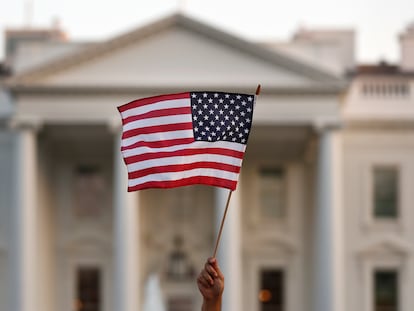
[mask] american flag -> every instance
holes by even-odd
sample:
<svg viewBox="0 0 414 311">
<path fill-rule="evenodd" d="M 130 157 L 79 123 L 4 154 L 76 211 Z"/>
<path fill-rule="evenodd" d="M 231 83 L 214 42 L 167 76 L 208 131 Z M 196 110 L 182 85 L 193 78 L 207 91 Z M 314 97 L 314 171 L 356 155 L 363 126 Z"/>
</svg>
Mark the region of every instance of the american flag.
<svg viewBox="0 0 414 311">
<path fill-rule="evenodd" d="M 170 188 L 195 184 L 204 184 L 227 188 L 232 190 L 236 188 L 244 154 L 251 127 L 254 104 L 256 96 L 247 94 L 216 92 L 187 92 L 185 93 L 163 95 L 135 100 L 118 108 L 122 118 L 123 129 L 121 151 L 128 170 L 128 191 L 132 191 L 150 188 Z"/>
</svg>

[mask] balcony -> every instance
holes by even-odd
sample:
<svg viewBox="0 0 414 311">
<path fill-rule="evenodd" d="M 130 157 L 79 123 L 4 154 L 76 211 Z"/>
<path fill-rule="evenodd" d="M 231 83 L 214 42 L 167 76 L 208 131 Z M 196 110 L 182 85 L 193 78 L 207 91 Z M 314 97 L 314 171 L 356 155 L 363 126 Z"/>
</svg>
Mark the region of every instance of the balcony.
<svg viewBox="0 0 414 311">
<path fill-rule="evenodd" d="M 385 81 L 381 82 L 375 81 L 367 81 L 362 84 L 360 88 L 361 96 L 365 98 L 374 98 L 405 99 L 410 98 L 411 92 L 409 83 L 406 81 L 397 82 L 391 81 Z"/>
<path fill-rule="evenodd" d="M 395 75 L 397 76 L 378 77 L 374 76 L 357 78 L 353 81 L 345 100 L 343 107 L 343 115 L 347 121 L 369 121 L 392 122 L 410 122 L 414 121 L 414 79 L 408 76 Z"/>
</svg>

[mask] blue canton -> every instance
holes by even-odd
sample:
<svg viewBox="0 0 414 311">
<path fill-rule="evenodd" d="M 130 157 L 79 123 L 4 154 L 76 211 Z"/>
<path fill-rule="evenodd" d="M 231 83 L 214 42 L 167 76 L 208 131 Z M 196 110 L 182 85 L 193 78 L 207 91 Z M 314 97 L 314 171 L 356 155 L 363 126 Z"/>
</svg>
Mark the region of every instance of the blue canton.
<svg viewBox="0 0 414 311">
<path fill-rule="evenodd" d="M 254 95 L 233 93 L 213 92 L 191 92 L 191 102 L 193 130 L 195 140 L 212 142 L 217 141 L 226 141 L 246 144 L 250 132 L 252 121 L 254 101 Z"/>
</svg>

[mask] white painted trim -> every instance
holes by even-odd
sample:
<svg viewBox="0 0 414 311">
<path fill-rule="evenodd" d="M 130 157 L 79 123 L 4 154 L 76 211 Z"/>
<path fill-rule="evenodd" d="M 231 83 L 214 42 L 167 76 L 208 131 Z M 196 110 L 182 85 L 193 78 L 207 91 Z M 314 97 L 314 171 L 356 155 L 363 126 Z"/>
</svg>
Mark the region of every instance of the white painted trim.
<svg viewBox="0 0 414 311">
<path fill-rule="evenodd" d="M 401 311 L 409 311 L 409 305 L 406 301 L 408 297 L 407 287 L 407 283 L 405 275 L 407 274 L 407 266 L 404 259 L 397 256 L 389 255 L 389 256 L 378 258 L 370 258 L 363 261 L 362 266 L 362 284 L 360 289 L 362 305 L 360 310 L 365 311 L 369 311 L 374 310 L 373 283 L 373 279 L 374 271 L 378 269 L 393 269 L 397 270 L 398 274 L 399 288 L 399 307 Z"/>
<path fill-rule="evenodd" d="M 252 258 L 249 262 L 247 274 L 250 274 L 250 283 L 246 284 L 247 287 L 246 292 L 250 293 L 252 299 L 249 299 L 250 305 L 246 306 L 243 310 L 260 311 L 260 305 L 257 297 L 260 287 L 260 271 L 263 269 L 281 269 L 284 273 L 284 279 L 285 309 L 283 310 L 290 311 L 299 310 L 300 306 L 299 305 L 300 300 L 297 295 L 299 286 L 299 281 L 297 273 L 297 269 L 294 268 L 294 260 L 287 256 L 275 256 L 269 254 L 254 258 Z"/>
<path fill-rule="evenodd" d="M 364 244 L 360 244 L 355 250 L 356 254 L 360 256 L 364 257 L 368 256 L 373 253 L 379 249 L 383 249 L 395 253 L 406 256 L 410 256 L 413 251 L 413 246 L 408 242 L 398 236 L 390 234 L 383 234 L 379 236 L 377 235 L 367 240 Z"/>
<path fill-rule="evenodd" d="M 198 290 L 196 286 L 196 282 L 192 279 L 191 281 L 175 282 L 170 281 L 164 282 L 161 286 L 163 297 L 165 304 L 166 308 L 168 308 L 169 299 L 174 298 L 183 297 L 188 298 L 192 302 L 193 310 L 197 310 L 201 301 L 199 298 Z"/>
<path fill-rule="evenodd" d="M 261 228 L 258 231 L 259 234 L 265 237 L 274 236 L 274 232 L 275 228 L 279 232 L 287 232 L 292 226 L 292 218 L 290 214 L 292 213 L 291 204 L 288 194 L 292 191 L 290 182 L 291 180 L 291 172 L 290 168 L 286 163 L 265 161 L 260 162 L 250 166 L 253 173 L 252 180 L 252 188 L 253 206 L 245 210 L 250 214 L 248 218 L 249 225 L 254 229 Z M 260 189 L 260 169 L 266 167 L 284 169 L 284 181 L 286 189 L 285 194 L 285 205 L 284 209 L 285 215 L 280 218 L 273 218 L 271 219 L 262 217 L 261 212 L 259 189 Z"/>
<path fill-rule="evenodd" d="M 112 292 L 110 286 L 112 282 L 110 277 L 111 273 L 111 263 L 107 254 L 103 255 L 99 250 L 93 250 L 80 247 L 83 251 L 74 252 L 74 255 L 68 253 L 66 259 L 63 259 L 63 272 L 65 276 L 63 280 L 58 280 L 57 284 L 64 284 L 59 289 L 61 291 L 60 296 L 65 298 L 59 305 L 62 311 L 72 311 L 73 304 L 76 297 L 76 272 L 79 267 L 96 267 L 100 269 L 101 277 L 101 293 L 102 311 L 108 311 L 112 310 L 112 298 L 111 300 Z"/>
<path fill-rule="evenodd" d="M 365 166 L 362 171 L 362 191 L 361 191 L 363 206 L 362 224 L 364 228 L 370 231 L 376 231 L 381 232 L 390 230 L 399 232 L 403 232 L 403 220 L 405 216 L 405 212 L 403 206 L 403 189 L 404 185 L 403 180 L 404 180 L 402 175 L 405 174 L 403 167 L 403 160 L 397 158 L 395 159 L 374 159 L 369 161 L 368 165 Z M 398 170 L 398 195 L 397 218 L 393 219 L 376 219 L 374 215 L 374 181 L 373 177 L 374 167 L 383 166 L 396 167 Z"/>
</svg>

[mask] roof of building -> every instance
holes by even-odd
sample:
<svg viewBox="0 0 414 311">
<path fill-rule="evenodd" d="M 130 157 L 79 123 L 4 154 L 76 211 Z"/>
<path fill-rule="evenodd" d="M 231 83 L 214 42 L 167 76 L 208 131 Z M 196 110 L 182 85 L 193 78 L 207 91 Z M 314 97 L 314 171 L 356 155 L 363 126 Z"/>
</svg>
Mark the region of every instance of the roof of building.
<svg viewBox="0 0 414 311">
<path fill-rule="evenodd" d="M 10 82 L 19 84 L 34 81 L 37 77 L 47 75 L 60 70 L 64 70 L 70 67 L 107 53 L 112 50 L 120 48 L 159 32 L 167 28 L 174 26 L 183 27 L 192 31 L 221 42 L 227 45 L 254 56 L 263 59 L 272 63 L 278 64 L 291 71 L 324 83 L 327 87 L 331 86 L 336 87 L 343 84 L 343 80 L 339 77 L 316 66 L 310 65 L 289 57 L 278 52 L 272 51 L 229 34 L 188 17 L 180 14 L 175 14 L 168 17 L 143 27 L 134 30 L 101 43 L 98 43 L 86 49 L 42 65 L 27 72 L 14 76 Z"/>
<path fill-rule="evenodd" d="M 6 29 L 5 33 L 6 37 L 11 35 L 15 36 L 26 37 L 40 37 L 49 38 L 51 37 L 62 40 L 66 40 L 67 36 L 65 32 L 60 29 L 56 28 L 35 28 L 29 27 L 31 28 L 25 28 L 13 29 L 15 28 Z"/>
<path fill-rule="evenodd" d="M 384 61 L 382 61 L 377 64 L 361 64 L 356 67 L 355 71 L 349 73 L 353 76 L 368 75 L 388 75 L 386 76 L 392 75 L 397 76 L 395 75 L 402 76 L 414 76 L 414 72 L 410 71 L 403 71 L 400 66 L 399 66 L 395 64 L 391 64 Z"/>
</svg>

